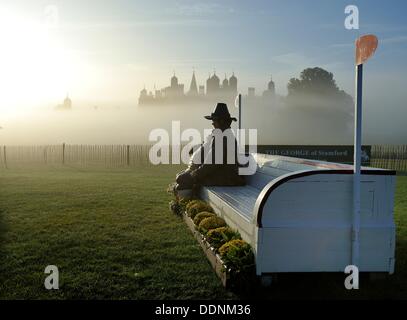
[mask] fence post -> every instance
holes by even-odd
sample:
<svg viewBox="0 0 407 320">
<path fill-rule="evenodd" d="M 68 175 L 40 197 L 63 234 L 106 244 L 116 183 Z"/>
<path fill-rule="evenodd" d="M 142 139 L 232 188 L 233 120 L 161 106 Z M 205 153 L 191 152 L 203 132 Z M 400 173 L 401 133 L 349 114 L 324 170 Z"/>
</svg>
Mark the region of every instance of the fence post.
<svg viewBox="0 0 407 320">
<path fill-rule="evenodd" d="M 62 165 L 64 165 L 65 161 L 65 143 L 63 143 L 62 146 Z"/>
<path fill-rule="evenodd" d="M 127 166 L 131 165 L 130 164 L 130 156 L 129 151 L 130 147 L 128 144 L 126 149 L 127 149 L 126 159 L 127 157 L 126 161 L 127 159 Z"/>
<path fill-rule="evenodd" d="M 45 146 L 44 149 L 44 163 L 47 164 L 47 146 Z"/>
<path fill-rule="evenodd" d="M 4 164 L 6 169 L 8 169 L 7 164 L 6 150 L 6 146 L 4 144 L 3 149 Z"/>
</svg>

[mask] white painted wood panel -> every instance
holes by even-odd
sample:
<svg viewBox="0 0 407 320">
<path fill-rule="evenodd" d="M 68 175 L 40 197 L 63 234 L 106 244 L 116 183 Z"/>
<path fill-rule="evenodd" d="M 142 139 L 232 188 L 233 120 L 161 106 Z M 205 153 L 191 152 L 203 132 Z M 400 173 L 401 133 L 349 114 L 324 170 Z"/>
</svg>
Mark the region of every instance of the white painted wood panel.
<svg viewBox="0 0 407 320">
<path fill-rule="evenodd" d="M 205 187 L 202 191 L 202 198 L 208 201 L 219 215 L 225 219 L 229 226 L 239 231 L 243 239 L 252 245 L 255 253 L 257 274 L 279 272 L 343 272 L 345 267 L 351 263 L 352 196 L 353 178 L 350 170 L 353 166 L 294 158 L 254 154 L 257 164 L 257 173 L 247 177 L 248 185 L 243 187 Z M 361 168 L 369 172 L 378 174 L 361 175 L 361 196 L 360 271 L 393 273 L 395 255 L 395 225 L 393 216 L 394 204 L 395 176 L 380 174 L 387 170 L 371 168 Z M 297 178 L 299 174 L 306 175 Z M 274 188 L 277 182 L 281 184 Z"/>
</svg>

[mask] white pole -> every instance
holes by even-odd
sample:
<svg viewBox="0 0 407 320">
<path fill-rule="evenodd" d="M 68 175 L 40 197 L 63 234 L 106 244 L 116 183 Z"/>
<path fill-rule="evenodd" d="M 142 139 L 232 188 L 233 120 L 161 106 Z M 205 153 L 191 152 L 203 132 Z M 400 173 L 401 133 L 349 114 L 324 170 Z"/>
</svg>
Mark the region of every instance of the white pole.
<svg viewBox="0 0 407 320">
<path fill-rule="evenodd" d="M 238 128 L 241 129 L 241 94 L 239 94 L 238 97 L 238 101 L 239 115 L 238 124 Z"/>
<path fill-rule="evenodd" d="M 361 144 L 362 122 L 362 88 L 363 68 L 363 64 L 356 65 L 355 94 L 356 94 L 355 101 L 355 109 L 354 148 L 354 159 L 353 192 L 353 212 L 352 235 L 352 264 L 358 267 L 359 263 L 360 233 L 360 201 L 361 185 L 360 181 L 361 173 Z"/>
</svg>

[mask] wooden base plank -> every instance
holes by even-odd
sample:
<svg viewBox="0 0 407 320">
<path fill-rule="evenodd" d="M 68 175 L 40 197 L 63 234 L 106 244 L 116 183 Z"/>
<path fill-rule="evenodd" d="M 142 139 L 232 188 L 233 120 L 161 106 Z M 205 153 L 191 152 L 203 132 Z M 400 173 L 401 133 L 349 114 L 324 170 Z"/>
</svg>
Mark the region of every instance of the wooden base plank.
<svg viewBox="0 0 407 320">
<path fill-rule="evenodd" d="M 197 240 L 203 250 L 216 274 L 217 274 L 225 288 L 229 288 L 229 276 L 227 272 L 223 271 L 223 263 L 220 257 L 205 239 L 203 235 L 198 231 L 197 231 L 194 223 L 192 219 L 184 212 L 183 218 L 189 228 Z"/>
</svg>

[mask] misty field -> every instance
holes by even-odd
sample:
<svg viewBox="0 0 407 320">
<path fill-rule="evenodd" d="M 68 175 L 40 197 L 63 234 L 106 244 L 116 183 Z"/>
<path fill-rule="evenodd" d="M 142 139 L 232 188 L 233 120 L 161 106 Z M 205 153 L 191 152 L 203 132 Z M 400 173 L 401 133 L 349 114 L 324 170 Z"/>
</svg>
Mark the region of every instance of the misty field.
<svg viewBox="0 0 407 320">
<path fill-rule="evenodd" d="M 200 247 L 182 220 L 169 211 L 168 204 L 170 197 L 166 192 L 167 186 L 181 166 L 136 167 L 125 169 L 83 169 L 71 167 L 53 166 L 54 167 L 17 168 L 0 171 L 0 299 L 233 299 L 246 297 L 225 290 L 211 268 Z M 394 275 L 372 281 L 362 274 L 359 291 L 347 291 L 344 287 L 345 274 L 291 274 L 280 276 L 279 281 L 270 288 L 257 288 L 254 293 L 249 293 L 250 298 L 342 298 L 407 298 L 407 176 L 398 176 L 395 204 L 397 233 L 396 271 Z M 44 270 L 47 265 L 57 265 L 60 273 L 60 290 L 47 291 L 44 287 Z"/>
</svg>

